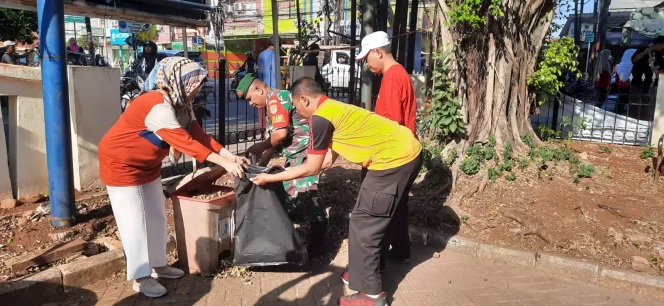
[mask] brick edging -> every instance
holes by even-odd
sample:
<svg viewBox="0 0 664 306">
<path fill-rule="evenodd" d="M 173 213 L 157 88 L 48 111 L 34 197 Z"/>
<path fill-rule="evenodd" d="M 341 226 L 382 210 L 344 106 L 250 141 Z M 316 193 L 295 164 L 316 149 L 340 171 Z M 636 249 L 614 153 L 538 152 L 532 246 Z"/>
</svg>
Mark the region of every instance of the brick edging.
<svg viewBox="0 0 664 306">
<path fill-rule="evenodd" d="M 452 236 L 427 232 L 417 227 L 411 226 L 410 231 L 411 240 L 422 242 L 426 240 L 427 244 L 431 244 L 479 258 L 507 262 L 560 273 L 572 278 L 615 287 L 627 287 L 642 294 L 646 294 L 660 298 L 664 298 L 664 278 L 651 275 L 606 267 L 596 263 L 578 260 L 549 254 L 501 247 L 477 242 L 458 236 Z"/>
<path fill-rule="evenodd" d="M 100 254 L 59 266 L 53 267 L 41 272 L 11 281 L 0 283 L 0 300 L 7 300 L 22 301 L 36 303 L 47 301 L 49 297 L 55 296 L 67 291 L 103 280 L 124 269 L 126 265 L 124 251 L 120 248 L 115 247 L 112 245 L 121 245 L 119 242 L 110 244 L 105 243 L 109 240 L 102 242 L 97 242 L 109 248 L 109 250 Z"/>
</svg>

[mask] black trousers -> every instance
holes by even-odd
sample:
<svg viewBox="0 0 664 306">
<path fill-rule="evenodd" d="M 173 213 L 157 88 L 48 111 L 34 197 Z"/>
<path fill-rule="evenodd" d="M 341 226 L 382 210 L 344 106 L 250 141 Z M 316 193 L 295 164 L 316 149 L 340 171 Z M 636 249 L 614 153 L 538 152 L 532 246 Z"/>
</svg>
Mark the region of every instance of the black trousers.
<svg viewBox="0 0 664 306">
<path fill-rule="evenodd" d="M 349 267 L 350 289 L 372 295 L 380 294 L 382 290 L 381 277 L 379 271 L 381 256 L 387 246 L 392 245 L 406 244 L 405 250 L 410 253 L 408 231 L 408 195 L 422 165 L 422 159 L 421 154 L 418 158 L 402 166 L 393 169 L 383 170 L 368 170 L 363 180 L 356 204 L 351 215 L 349 229 Z M 385 258 L 386 254 L 381 257 Z"/>
</svg>

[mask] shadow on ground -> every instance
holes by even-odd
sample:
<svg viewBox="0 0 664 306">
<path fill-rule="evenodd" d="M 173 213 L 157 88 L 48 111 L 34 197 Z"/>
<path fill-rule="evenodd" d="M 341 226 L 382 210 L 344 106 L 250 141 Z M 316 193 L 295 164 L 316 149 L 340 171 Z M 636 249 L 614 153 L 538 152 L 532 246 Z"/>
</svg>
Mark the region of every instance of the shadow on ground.
<svg viewBox="0 0 664 306">
<path fill-rule="evenodd" d="M 10 282 L 0 283 L 0 300 L 2 305 L 40 306 L 48 303 L 56 305 L 63 302 L 64 294 L 71 293 L 75 293 L 77 298 L 71 298 L 72 302 L 98 300 L 102 298 L 94 292 L 76 287 L 63 286 L 59 284 L 48 282 L 37 282 L 18 279 Z"/>
<path fill-rule="evenodd" d="M 348 292 L 341 281 L 340 277 L 345 267 L 334 264 L 333 260 L 338 254 L 341 248 L 343 240 L 348 237 L 348 230 L 349 214 L 354 206 L 361 183 L 361 171 L 357 169 L 348 169 L 338 166 L 327 170 L 321 179 L 320 190 L 331 209 L 331 233 L 332 247 L 328 256 L 325 260 L 308 264 L 297 270 L 281 267 L 262 270 L 266 272 L 301 272 L 298 277 L 264 294 L 253 306 L 289 304 L 278 297 L 295 287 L 310 288 L 304 295 L 297 295 L 301 305 L 337 305 L 337 299 Z M 408 273 L 415 267 L 433 257 L 435 253 L 443 251 L 446 245 L 418 246 L 412 254 L 411 262 L 407 265 L 387 261 L 387 268 L 382 274 L 384 291 L 388 293 L 388 303 L 393 302 L 398 285 L 404 281 Z M 437 210 L 437 215 L 444 219 L 446 236 L 450 237 L 458 233 L 461 221 L 453 210 L 441 204 Z M 415 187 L 409 203 L 411 212 L 415 202 L 419 201 L 418 206 L 423 205 L 422 200 L 428 196 L 417 192 L 426 192 L 427 188 L 419 188 Z M 428 237 L 410 237 L 414 243 L 419 243 Z M 440 195 L 446 197 L 449 193 L 449 187 Z"/>
</svg>

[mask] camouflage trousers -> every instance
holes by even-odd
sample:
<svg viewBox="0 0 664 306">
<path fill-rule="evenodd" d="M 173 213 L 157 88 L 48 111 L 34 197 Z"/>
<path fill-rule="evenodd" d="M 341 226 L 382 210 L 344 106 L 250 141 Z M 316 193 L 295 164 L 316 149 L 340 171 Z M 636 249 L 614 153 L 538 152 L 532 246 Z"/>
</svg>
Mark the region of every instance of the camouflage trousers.
<svg viewBox="0 0 664 306">
<path fill-rule="evenodd" d="M 286 209 L 290 217 L 295 220 L 304 218 L 309 219 L 314 216 L 314 220 L 320 220 L 327 219 L 327 213 L 319 194 L 317 186 L 319 181 L 319 176 L 315 175 L 284 182 L 284 187 L 290 197 L 288 205 Z M 306 153 L 299 154 L 293 158 L 287 158 L 284 167 L 287 168 L 303 164 L 307 160 Z"/>
</svg>

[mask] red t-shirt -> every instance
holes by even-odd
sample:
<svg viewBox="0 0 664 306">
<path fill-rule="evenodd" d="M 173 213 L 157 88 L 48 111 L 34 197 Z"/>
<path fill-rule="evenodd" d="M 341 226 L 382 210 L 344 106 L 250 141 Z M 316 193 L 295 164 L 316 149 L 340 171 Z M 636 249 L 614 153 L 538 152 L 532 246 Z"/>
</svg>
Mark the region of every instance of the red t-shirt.
<svg viewBox="0 0 664 306">
<path fill-rule="evenodd" d="M 391 120 L 395 121 L 409 129 L 416 135 L 416 118 L 417 104 L 415 92 L 409 75 L 402 65 L 394 65 L 387 70 L 383 77 L 375 109 L 375 113 Z"/>
</svg>

